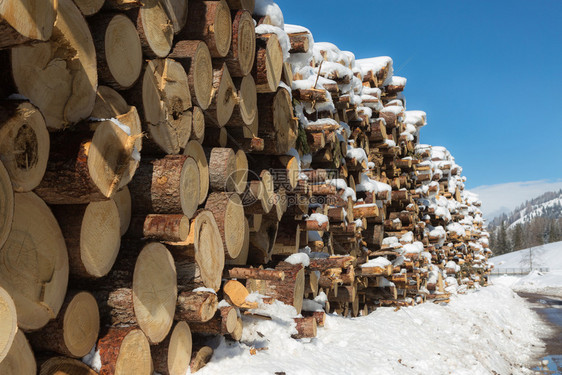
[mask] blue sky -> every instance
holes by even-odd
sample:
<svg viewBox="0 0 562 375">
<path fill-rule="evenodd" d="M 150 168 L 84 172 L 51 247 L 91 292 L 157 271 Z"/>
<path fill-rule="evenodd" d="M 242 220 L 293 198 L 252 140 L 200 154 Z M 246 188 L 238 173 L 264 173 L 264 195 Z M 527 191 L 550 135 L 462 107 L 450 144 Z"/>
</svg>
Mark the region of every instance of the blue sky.
<svg viewBox="0 0 562 375">
<path fill-rule="evenodd" d="M 425 110 L 428 114 L 428 126 L 422 130 L 421 142 L 446 146 L 456 158 L 457 163 L 463 166 L 468 188 L 519 181 L 554 180 L 562 177 L 562 61 L 562 0 L 518 1 L 469 1 L 459 0 L 425 1 L 416 0 L 382 1 L 375 0 L 359 1 L 352 0 L 296 1 L 278 0 L 286 23 L 303 25 L 311 30 L 316 41 L 330 41 L 342 49 L 354 52 L 357 58 L 387 55 L 394 59 L 395 74 L 409 78 L 406 88 L 407 108 Z"/>
</svg>

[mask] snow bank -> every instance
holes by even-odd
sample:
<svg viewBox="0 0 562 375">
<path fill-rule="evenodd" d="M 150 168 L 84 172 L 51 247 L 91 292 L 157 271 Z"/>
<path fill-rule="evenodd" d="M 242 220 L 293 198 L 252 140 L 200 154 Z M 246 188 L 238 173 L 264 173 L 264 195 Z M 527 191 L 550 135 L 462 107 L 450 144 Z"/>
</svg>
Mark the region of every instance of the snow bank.
<svg viewBox="0 0 562 375">
<path fill-rule="evenodd" d="M 523 277 L 503 275 L 498 277 L 492 277 L 491 280 L 494 285 L 500 285 L 509 287 L 515 291 L 518 292 L 541 294 L 557 296 L 562 298 L 562 270 L 556 270 L 548 272 L 540 272 L 535 270 Z"/>
<path fill-rule="evenodd" d="M 328 314 L 325 327 L 318 330 L 318 337 L 314 339 L 292 340 L 289 335 L 295 330 L 288 311 L 281 311 L 282 317 L 269 320 L 260 320 L 245 316 L 242 343 L 228 343 L 221 339 L 211 362 L 198 373 L 202 375 L 223 373 L 252 375 L 282 372 L 289 374 L 416 374 L 524 374 L 530 371 L 523 369 L 537 353 L 533 347 L 540 347 L 539 334 L 544 334 L 541 321 L 522 299 L 504 286 L 495 286 L 480 289 L 473 293 L 451 297 L 451 303 L 446 306 L 426 304 L 401 309 L 395 312 L 393 308 L 381 308 L 366 317 L 348 319 Z M 266 348 L 255 355 L 250 355 L 250 348 Z"/>
</svg>

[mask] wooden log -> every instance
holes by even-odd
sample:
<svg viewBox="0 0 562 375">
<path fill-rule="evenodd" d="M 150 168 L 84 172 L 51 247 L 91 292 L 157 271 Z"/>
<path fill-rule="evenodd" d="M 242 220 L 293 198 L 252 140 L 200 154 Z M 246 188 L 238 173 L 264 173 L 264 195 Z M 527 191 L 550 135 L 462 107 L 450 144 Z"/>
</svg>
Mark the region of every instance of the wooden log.
<svg viewBox="0 0 562 375">
<path fill-rule="evenodd" d="M 242 337 L 243 331 L 243 320 L 239 317 L 238 316 L 236 328 L 234 330 L 230 335 L 230 338 L 235 341 L 240 341 Z"/>
<path fill-rule="evenodd" d="M 250 74 L 241 78 L 235 78 L 233 79 L 237 92 L 235 104 L 232 115 L 226 126 L 231 127 L 241 127 L 245 128 L 253 124 L 257 117 L 257 93 L 255 83 L 253 78 Z"/>
<path fill-rule="evenodd" d="M 97 344 L 101 365 L 99 375 L 110 375 L 114 374 L 133 375 L 152 375 L 153 367 L 149 342 L 146 336 L 141 330 L 130 327 L 122 328 L 111 328 L 101 336 Z"/>
<path fill-rule="evenodd" d="M 316 320 L 317 326 L 318 327 L 324 327 L 326 318 L 326 313 L 323 311 L 317 311 L 311 312 L 303 311 L 302 313 L 304 317 L 312 317 Z"/>
<path fill-rule="evenodd" d="M 35 41 L 47 41 L 51 36 L 57 13 L 57 1 L 53 0 L 46 1 L 42 0 L 31 0 L 29 1 L 3 3 L 0 7 L 0 49 L 9 48 L 25 43 L 29 43 Z"/>
<path fill-rule="evenodd" d="M 305 289 L 304 294 L 307 295 L 311 295 L 315 298 L 317 296 L 319 287 L 319 282 L 320 272 L 318 271 L 311 271 L 306 273 L 305 278 Z"/>
<path fill-rule="evenodd" d="M 37 372 L 36 361 L 32 350 L 24 334 L 21 330 L 18 330 L 15 336 L 12 344 L 6 356 L 0 363 L 0 373 L 4 374 L 35 375 Z"/>
<path fill-rule="evenodd" d="M 184 321 L 191 323 L 196 322 L 207 322 L 214 316 L 218 306 L 218 299 L 216 294 L 208 292 L 204 292 L 182 291 L 178 296 L 174 318 L 175 320 Z"/>
<path fill-rule="evenodd" d="M 212 57 L 218 58 L 225 57 L 228 53 L 231 45 L 232 37 L 232 22 L 230 12 L 228 5 L 225 0 L 215 1 L 204 1 L 198 0 L 190 3 L 190 7 L 186 26 L 180 35 L 180 39 L 203 40 L 208 46 Z"/>
<path fill-rule="evenodd" d="M 0 320 L 2 323 L 0 330 L 2 339 L 0 341 L 0 364 L 7 355 L 11 347 L 18 329 L 17 326 L 17 318 L 16 307 L 12 298 L 6 290 L 0 287 Z"/>
<path fill-rule="evenodd" d="M 228 6 L 229 4 L 230 9 L 238 10 L 241 9 L 248 10 L 250 14 L 252 14 L 254 10 L 255 4 L 255 0 L 227 0 Z"/>
<path fill-rule="evenodd" d="M 130 136 L 117 125 L 111 121 L 103 121 L 98 123 L 93 135 L 89 130 L 85 132 L 65 132 L 51 139 L 51 151 L 45 175 L 35 192 L 49 204 L 84 204 L 94 201 L 105 200 L 114 196 L 123 178 L 130 173 L 129 169 L 135 145 L 135 138 Z"/>
<path fill-rule="evenodd" d="M 174 28 L 165 8 L 164 2 L 160 0 L 143 0 L 140 7 L 129 10 L 127 14 L 136 26 L 137 32 L 140 38 L 142 50 L 144 55 L 150 58 L 165 58 L 169 53 L 172 47 L 174 34 Z"/>
<path fill-rule="evenodd" d="M 255 26 L 250 12 L 246 10 L 239 10 L 233 13 L 232 24 L 232 41 L 228 52 L 223 61 L 227 64 L 228 69 L 233 77 L 243 77 L 250 74 L 254 63 L 256 48 Z"/>
<path fill-rule="evenodd" d="M 267 155 L 260 155 L 260 156 L 249 158 L 249 168 L 256 173 L 259 173 L 263 170 L 269 170 L 272 176 L 275 187 L 278 191 L 281 187 L 287 191 L 292 191 L 297 187 L 299 178 L 300 167 L 298 158 L 294 156 L 288 155 L 271 156 Z"/>
<path fill-rule="evenodd" d="M 301 264 L 294 265 L 286 262 L 280 262 L 275 269 L 284 272 L 285 276 L 284 281 L 273 281 L 269 280 L 264 282 L 264 294 L 272 297 L 289 305 L 294 306 L 298 315 L 301 312 L 304 293 L 304 286 L 305 278 L 304 269 Z"/>
<path fill-rule="evenodd" d="M 248 289 L 244 285 L 239 282 L 235 280 L 230 280 L 223 285 L 223 290 L 224 296 L 226 301 L 233 306 L 240 308 L 247 309 L 253 309 L 258 308 L 258 304 L 255 302 L 247 302 L 246 298 L 249 294 Z"/>
<path fill-rule="evenodd" d="M 44 118 L 38 108 L 26 101 L 6 101 L 0 103 L 0 159 L 10 176 L 12 182 L 13 190 L 17 192 L 25 192 L 33 190 L 40 182 L 45 172 L 48 158 L 50 141 Z"/>
<path fill-rule="evenodd" d="M 353 208 L 353 214 L 356 219 L 359 218 L 375 218 L 379 216 L 379 210 L 378 206 L 374 203 L 370 204 L 355 205 Z"/>
<path fill-rule="evenodd" d="M 204 150 L 200 143 L 192 139 L 187 145 L 184 150 L 184 154 L 192 158 L 196 161 L 199 173 L 199 204 L 203 204 L 207 197 L 209 189 L 209 168 L 207 158 Z"/>
<path fill-rule="evenodd" d="M 50 319 L 55 318 L 61 308 L 66 292 L 69 271 L 68 258 L 63 236 L 56 220 L 45 203 L 33 193 L 16 193 L 13 219 L 11 231 L 6 241 L 0 251 L 2 255 L 0 263 L 0 285 L 13 297 L 18 313 L 18 326 L 25 330 L 36 330 L 46 325 Z"/>
<path fill-rule="evenodd" d="M 296 339 L 308 338 L 312 338 L 316 337 L 317 333 L 317 321 L 315 317 L 311 316 L 312 317 L 293 318 L 296 324 L 297 333 L 291 336 Z"/>
<path fill-rule="evenodd" d="M 190 326 L 192 332 L 210 335 L 226 335 L 234 332 L 238 322 L 237 310 L 232 306 L 226 306 L 218 309 L 218 310 L 214 317 L 206 322 L 198 323 L 191 323 Z"/>
<path fill-rule="evenodd" d="M 169 155 L 165 157 L 149 162 L 142 162 L 132 182 L 129 186 L 132 200 L 132 210 L 136 215 L 153 213 L 168 214 L 183 214 L 189 218 L 193 217 L 199 203 L 199 173 L 196 161 L 185 155 Z"/>
<path fill-rule="evenodd" d="M 275 93 L 258 95 L 259 135 L 265 142 L 264 153 L 278 155 L 282 155 L 287 154 L 289 150 L 295 146 L 298 132 L 297 124 L 293 117 L 293 109 L 291 101 L 290 94 L 286 88 L 280 87 Z"/>
<path fill-rule="evenodd" d="M 237 170 L 237 165 L 236 154 L 232 149 L 228 148 L 214 147 L 214 148 L 206 150 L 207 159 L 209 160 L 209 166 L 210 188 L 214 191 L 220 191 L 235 192 L 237 186 L 235 178 Z"/>
<path fill-rule="evenodd" d="M 328 258 L 323 258 L 311 259 L 311 264 L 307 267 L 311 270 L 323 271 L 328 269 L 335 268 L 348 268 L 352 265 L 356 258 L 352 256 L 332 256 Z"/>
<path fill-rule="evenodd" d="M 53 31 L 56 36 L 47 43 L 41 43 L 29 46 L 20 46 L 11 50 L 12 75 L 18 92 L 28 98 L 39 108 L 45 117 L 47 128 L 56 130 L 61 129 L 88 117 L 93 109 L 97 86 L 96 54 L 92 37 L 86 21 L 72 0 L 58 0 L 57 16 Z M 20 17 L 18 23 L 27 19 L 31 15 L 44 17 L 48 20 L 54 1 L 43 2 L 41 6 L 34 4 L 34 11 L 42 11 L 47 13 L 30 13 L 24 10 L 25 5 L 18 6 L 14 16 Z M 31 24 L 25 27 L 44 26 L 42 21 Z M 44 30 L 50 34 L 49 27 Z M 28 14 L 21 16 L 24 12 Z"/>
<path fill-rule="evenodd" d="M 218 226 L 226 256 L 230 259 L 235 259 L 241 252 L 244 241 L 244 210 L 239 194 L 223 192 L 217 193 L 210 193 L 204 209 L 211 211 Z"/>
<path fill-rule="evenodd" d="M 87 292 L 72 292 L 67 295 L 59 313 L 55 319 L 51 321 L 39 331 L 30 334 L 29 339 L 34 349 L 38 351 L 49 351 L 75 358 L 80 358 L 88 354 L 97 341 L 100 325 L 100 320 L 97 302 L 93 296 Z"/>
<path fill-rule="evenodd" d="M 117 207 L 119 213 L 120 227 L 120 236 L 123 236 L 127 231 L 129 227 L 131 219 L 131 198 L 130 193 L 128 187 L 125 186 L 124 188 L 118 191 L 115 195 L 113 199 Z"/>
<path fill-rule="evenodd" d="M 0 159 L 0 250 L 10 234 L 14 212 L 14 195 L 12 185 L 9 174 Z"/>
<path fill-rule="evenodd" d="M 185 26 L 187 22 L 188 8 L 188 0 L 165 0 L 164 5 L 168 16 L 173 26 L 174 33 L 177 34 L 181 32 Z"/>
<path fill-rule="evenodd" d="M 212 97 L 212 89 L 213 75 L 211 57 L 208 47 L 204 42 L 197 40 L 183 40 L 176 43 L 168 57 L 176 60 L 181 63 L 187 73 L 190 92 L 192 97 L 196 103 L 202 110 L 206 110 L 210 105 Z"/>
<path fill-rule="evenodd" d="M 281 78 L 283 67 L 283 52 L 280 43 L 276 34 L 263 34 L 259 35 L 256 35 L 256 50 L 254 66 L 252 70 L 252 74 L 256 83 L 256 88 L 258 93 L 272 93 L 276 91 Z"/>
<path fill-rule="evenodd" d="M 53 213 L 57 219 L 64 237 L 67 249 L 71 275 L 78 278 L 97 278 L 105 276 L 110 270 L 116 260 L 121 241 L 119 211 L 114 201 L 112 199 L 105 201 L 95 202 L 85 205 L 58 205 L 52 207 Z"/>
<path fill-rule="evenodd" d="M 189 218 L 181 214 L 151 214 L 144 217 L 142 235 L 144 238 L 162 241 L 182 242 L 186 240 L 189 234 L 190 224 Z"/>
<path fill-rule="evenodd" d="M 142 109 L 142 116 L 149 135 L 149 139 L 153 142 L 166 154 L 178 154 L 188 142 L 191 135 L 192 117 L 193 113 L 189 110 L 192 106 L 190 93 L 188 89 L 188 78 L 182 65 L 171 59 L 155 59 L 148 62 L 145 69 L 142 81 L 132 90 L 128 94 L 130 101 Z"/>
<path fill-rule="evenodd" d="M 310 33 L 306 32 L 298 32 L 294 33 L 288 33 L 289 38 L 290 42 L 290 53 L 305 53 L 309 51 L 309 37 Z"/>
<path fill-rule="evenodd" d="M 192 351 L 192 335 L 189 325 L 182 321 L 177 323 L 169 336 L 161 343 L 155 346 L 151 346 L 151 355 L 154 366 L 154 371 L 163 375 L 184 375 L 188 372 Z"/>
<path fill-rule="evenodd" d="M 192 113 L 192 131 L 190 139 L 196 141 L 201 144 L 205 137 L 205 126 L 204 111 L 199 107 L 195 106 L 190 109 Z"/>
<path fill-rule="evenodd" d="M 187 240 L 183 242 L 173 243 L 166 243 L 178 261 L 177 265 L 178 279 L 178 284 L 182 290 L 191 290 L 200 287 L 204 287 L 211 288 L 217 291 L 220 287 L 222 274 L 225 260 L 225 253 L 218 226 L 212 213 L 207 210 L 199 210 L 191 224 L 190 229 L 190 233 Z"/>
<path fill-rule="evenodd" d="M 52 357 L 42 364 L 39 371 L 39 375 L 71 375 L 75 374 L 88 375 L 97 375 L 97 373 L 80 360 L 64 357 Z"/>
<path fill-rule="evenodd" d="M 272 270 L 266 270 L 258 268 L 243 268 L 237 267 L 228 270 L 228 274 L 230 278 L 243 279 L 257 279 L 262 280 L 283 281 L 285 277 L 284 271 Z"/>
<path fill-rule="evenodd" d="M 100 11 L 104 3 L 104 0 L 73 0 L 80 10 L 83 15 L 86 16 L 91 16 L 95 14 Z"/>
<path fill-rule="evenodd" d="M 205 366 L 211 360 L 213 353 L 213 349 L 208 346 L 204 346 L 199 348 L 195 348 L 192 352 L 191 362 L 190 363 L 190 367 L 191 373 L 195 373 Z"/>
<path fill-rule="evenodd" d="M 244 220 L 244 240 L 241 252 L 235 259 L 225 259 L 225 263 L 229 265 L 246 265 L 248 257 L 249 250 L 250 236 L 250 229 L 247 217 Z"/>
<path fill-rule="evenodd" d="M 222 127 L 230 120 L 236 101 L 236 90 L 228 69 L 226 64 L 217 62 L 213 66 L 213 81 L 212 85 L 213 95 L 210 105 L 205 112 L 206 119 L 206 123 L 215 127 Z"/>
<path fill-rule="evenodd" d="M 99 80 L 114 88 L 121 90 L 129 88 L 136 82 L 140 75 L 143 64 L 141 43 L 135 26 L 131 20 L 123 14 L 101 13 L 89 19 L 89 24 L 92 30 L 96 52 Z"/>
</svg>

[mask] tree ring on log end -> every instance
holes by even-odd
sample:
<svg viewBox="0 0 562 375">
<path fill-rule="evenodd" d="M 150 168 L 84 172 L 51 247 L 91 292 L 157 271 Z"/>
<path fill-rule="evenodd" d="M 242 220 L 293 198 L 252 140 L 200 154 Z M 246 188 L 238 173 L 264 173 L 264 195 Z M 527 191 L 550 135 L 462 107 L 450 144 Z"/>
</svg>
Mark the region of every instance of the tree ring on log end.
<svg viewBox="0 0 562 375">
<path fill-rule="evenodd" d="M 232 22 L 231 17 L 230 10 L 227 3 L 223 0 L 221 0 L 217 6 L 214 22 L 213 24 L 214 28 L 214 32 L 215 36 L 214 39 L 216 46 L 217 51 L 222 58 L 227 55 L 230 49 L 232 38 Z"/>
<path fill-rule="evenodd" d="M 15 336 L 10 349 L 3 361 L 0 362 L 0 374 L 36 375 L 36 361 L 32 350 L 24 334 L 21 330 L 18 330 Z"/>
<path fill-rule="evenodd" d="M 239 13 L 240 20 L 238 26 L 238 31 L 236 47 L 237 47 L 236 56 L 238 59 L 242 75 L 246 76 L 250 74 L 255 60 L 256 44 L 255 29 L 254 22 L 249 12 L 244 11 Z"/>
<path fill-rule="evenodd" d="M 168 55 L 172 47 L 174 34 L 174 31 L 172 23 L 169 18 L 162 2 L 158 0 L 144 0 L 143 5 L 140 9 L 140 16 L 144 33 L 151 52 L 157 57 L 164 58 Z"/>
<path fill-rule="evenodd" d="M 63 236 L 57 221 L 45 203 L 33 192 L 15 194 L 15 208 L 12 229 L 4 245 L 0 251 L 0 283 L 11 295 L 17 308 L 18 316 L 18 327 L 27 330 L 35 330 L 41 328 L 57 315 L 63 303 L 67 288 L 69 268 L 67 251 Z"/>
<path fill-rule="evenodd" d="M 96 372 L 84 363 L 78 360 L 65 357 L 54 357 L 49 359 L 41 365 L 41 367 L 39 375 L 97 375 L 97 372 Z"/>
<path fill-rule="evenodd" d="M 115 366 L 115 375 L 152 375 L 152 359 L 150 349 L 150 345 L 144 333 L 140 330 L 133 330 L 126 335 L 121 344 Z"/>
<path fill-rule="evenodd" d="M 95 298 L 89 292 L 80 292 L 73 298 L 66 309 L 63 322 L 63 332 L 64 342 L 70 353 L 77 357 L 82 357 L 89 353 L 91 349 L 95 344 L 99 333 L 100 324 L 99 309 Z"/>
<path fill-rule="evenodd" d="M 110 71 L 113 78 L 122 90 L 131 87 L 137 80 L 141 72 L 143 63 L 141 43 L 135 26 L 131 20 L 124 15 L 118 14 L 112 18 L 106 30 L 104 43 L 105 45 L 105 58 Z"/>
<path fill-rule="evenodd" d="M 213 75 L 212 62 L 210 52 L 207 46 L 204 42 L 199 42 L 195 53 L 193 73 L 194 81 L 194 89 L 197 102 L 202 109 L 205 110 L 210 106 L 212 99 Z"/>
<path fill-rule="evenodd" d="M 17 316 L 15 304 L 7 291 L 0 287 L 0 359 L 0 363 L 5 358 L 9 351 L 17 331 Z"/>
<path fill-rule="evenodd" d="M 10 234 L 14 212 L 14 194 L 10 177 L 1 160 L 0 161 L 0 249 Z"/>
<path fill-rule="evenodd" d="M 225 242 L 227 246 L 225 250 L 232 259 L 236 258 L 241 252 L 244 242 L 244 210 L 241 199 L 238 194 L 230 194 L 228 203 L 225 209 L 226 209 L 224 222 Z"/>
<path fill-rule="evenodd" d="M 257 94 L 255 82 L 251 75 L 248 75 L 242 78 L 240 86 L 238 93 L 239 99 L 239 105 L 240 115 L 242 119 L 246 125 L 251 125 L 258 116 L 257 111 L 258 106 L 257 103 Z"/>
<path fill-rule="evenodd" d="M 22 1 L 4 1 L 0 2 L 0 17 L 4 20 L 20 34 L 27 38 L 44 41 L 48 40 L 51 36 L 56 17 L 57 11 L 57 0 L 24 0 Z"/>
<path fill-rule="evenodd" d="M 103 277 L 110 271 L 118 255 L 120 244 L 120 226 L 119 211 L 116 204 L 113 199 L 105 201 L 92 202 L 88 205 L 85 211 L 80 234 L 80 255 L 82 263 L 88 274 L 97 277 Z"/>
<path fill-rule="evenodd" d="M 164 340 L 172 326 L 177 297 L 177 276 L 174 261 L 170 253 L 165 246 L 159 243 L 150 243 L 143 248 L 138 257 L 135 266 L 133 278 L 133 300 L 135 315 L 140 327 L 152 344 L 156 344 Z"/>
<path fill-rule="evenodd" d="M 269 92 L 275 92 L 281 80 L 282 73 L 283 69 L 283 52 L 280 43 L 276 34 L 270 34 L 267 44 L 266 51 L 266 57 L 267 81 L 269 85 Z"/>
<path fill-rule="evenodd" d="M 199 142 L 192 140 L 187 145 L 184 150 L 184 154 L 189 156 L 196 161 L 199 173 L 199 204 L 203 204 L 207 197 L 209 189 L 209 170 L 207 158 L 203 148 Z"/>
<path fill-rule="evenodd" d="M 199 204 L 200 178 L 199 170 L 195 159 L 188 157 L 185 161 L 182 168 L 180 179 L 180 196 L 182 211 L 188 218 L 192 218 Z"/>
<path fill-rule="evenodd" d="M 222 242 L 219 229 L 213 215 L 210 211 L 202 211 L 197 216 L 195 222 L 195 259 L 201 273 L 201 278 L 205 286 L 218 291 L 220 287 L 222 278 L 222 271 L 224 267 L 225 259 L 224 247 Z"/>
</svg>

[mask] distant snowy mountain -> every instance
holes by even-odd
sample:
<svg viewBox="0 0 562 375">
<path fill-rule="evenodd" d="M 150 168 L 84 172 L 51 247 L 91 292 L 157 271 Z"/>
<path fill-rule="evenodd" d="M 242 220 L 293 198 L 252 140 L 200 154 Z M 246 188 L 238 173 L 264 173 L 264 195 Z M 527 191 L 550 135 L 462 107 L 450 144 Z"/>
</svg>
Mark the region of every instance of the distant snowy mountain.
<svg viewBox="0 0 562 375">
<path fill-rule="evenodd" d="M 538 197 L 524 203 L 508 215 L 502 215 L 495 218 L 490 223 L 492 227 L 497 226 L 503 221 L 511 228 L 513 228 L 518 224 L 524 224 L 529 223 L 534 219 L 538 217 L 543 217 L 547 219 L 557 219 L 562 218 L 562 190 L 545 193 Z"/>
<path fill-rule="evenodd" d="M 530 258 L 532 255 L 533 267 L 548 267 L 551 271 L 556 270 L 562 270 L 562 241 L 534 247 L 531 250 L 525 249 L 517 251 L 491 258 L 489 262 L 493 263 L 496 269 L 529 268 Z"/>
</svg>

